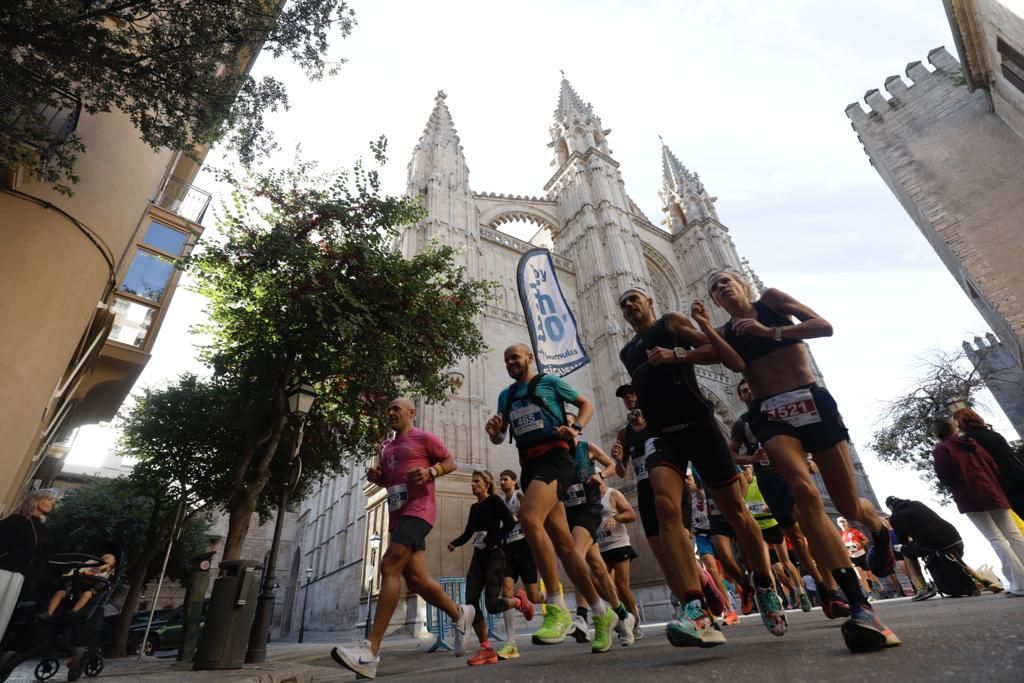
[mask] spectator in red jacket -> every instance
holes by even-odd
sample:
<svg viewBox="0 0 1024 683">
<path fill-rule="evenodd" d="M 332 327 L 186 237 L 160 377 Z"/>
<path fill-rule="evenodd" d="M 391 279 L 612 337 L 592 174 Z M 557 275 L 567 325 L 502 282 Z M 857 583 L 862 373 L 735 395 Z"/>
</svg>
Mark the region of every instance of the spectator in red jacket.
<svg viewBox="0 0 1024 683">
<path fill-rule="evenodd" d="M 990 454 L 972 439 L 958 435 L 954 424 L 945 417 L 934 421 L 934 434 L 940 440 L 933 453 L 935 471 L 940 482 L 949 488 L 959 511 L 967 516 L 991 544 L 1002 565 L 1002 570 L 1007 579 L 1007 596 L 1024 598 L 1024 538 L 1017 529 L 1009 512 L 1010 506 L 999 480 L 999 470 Z"/>
</svg>

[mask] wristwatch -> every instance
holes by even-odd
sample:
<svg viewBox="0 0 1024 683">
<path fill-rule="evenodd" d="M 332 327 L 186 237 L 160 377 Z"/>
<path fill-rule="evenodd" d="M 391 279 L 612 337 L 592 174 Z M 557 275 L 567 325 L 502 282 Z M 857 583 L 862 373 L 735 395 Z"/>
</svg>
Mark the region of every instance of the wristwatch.
<svg viewBox="0 0 1024 683">
<path fill-rule="evenodd" d="M 431 466 L 428 470 L 431 480 L 435 480 L 438 476 L 438 474 L 434 466 Z"/>
<path fill-rule="evenodd" d="M 687 354 L 687 350 L 682 347 L 674 347 L 673 352 L 676 360 L 680 361 L 686 358 Z"/>
<path fill-rule="evenodd" d="M 571 424 L 570 423 L 569 427 L 575 430 L 578 434 L 583 432 L 583 425 L 578 422 L 575 422 Z"/>
<path fill-rule="evenodd" d="M 782 341 L 782 333 L 783 327 L 779 326 L 772 327 L 773 337 L 774 341 Z"/>
</svg>

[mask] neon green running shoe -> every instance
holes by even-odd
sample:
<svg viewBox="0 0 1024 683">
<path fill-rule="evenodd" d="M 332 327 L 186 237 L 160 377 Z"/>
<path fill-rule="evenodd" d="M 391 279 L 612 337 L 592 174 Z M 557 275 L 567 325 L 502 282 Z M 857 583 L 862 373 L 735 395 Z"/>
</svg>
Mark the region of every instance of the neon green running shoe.
<svg viewBox="0 0 1024 683">
<path fill-rule="evenodd" d="M 592 644 L 592 652 L 596 653 L 607 652 L 612 646 L 612 633 L 619 622 L 619 617 L 612 609 L 606 608 L 605 613 L 601 615 L 594 614 L 593 618 L 594 626 L 594 638 Z"/>
<path fill-rule="evenodd" d="M 516 645 L 509 644 L 497 650 L 497 656 L 501 659 L 505 660 L 519 658 L 520 656 L 518 649 Z"/>
<path fill-rule="evenodd" d="M 532 642 L 537 645 L 556 644 L 563 641 L 572 625 L 571 616 L 567 609 L 563 609 L 554 604 L 547 604 L 542 625 L 532 636 Z"/>
</svg>

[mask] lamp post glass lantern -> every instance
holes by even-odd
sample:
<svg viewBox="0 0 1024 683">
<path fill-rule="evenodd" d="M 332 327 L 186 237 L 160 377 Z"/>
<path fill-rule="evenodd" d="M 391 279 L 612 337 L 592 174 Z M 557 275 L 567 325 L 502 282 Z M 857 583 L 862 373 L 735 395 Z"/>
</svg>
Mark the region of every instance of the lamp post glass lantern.
<svg viewBox="0 0 1024 683">
<path fill-rule="evenodd" d="M 287 399 L 290 413 L 300 419 L 303 419 L 309 412 L 317 396 L 316 392 L 311 385 L 304 383 L 300 383 L 289 388 L 287 392 Z"/>
<path fill-rule="evenodd" d="M 367 571 L 366 588 L 367 586 L 367 614 L 364 631 L 364 637 L 368 637 L 372 621 L 372 591 L 373 583 L 376 573 L 376 568 L 378 551 L 381 545 L 382 539 L 379 533 L 375 531 L 368 540 L 370 551 L 370 565 Z"/>
<path fill-rule="evenodd" d="M 305 589 L 299 633 L 298 634 L 298 642 L 303 644 L 304 640 L 306 610 L 308 599 L 309 588 L 314 571 L 313 567 L 311 566 L 306 569 L 306 577 L 307 579 Z"/>
</svg>

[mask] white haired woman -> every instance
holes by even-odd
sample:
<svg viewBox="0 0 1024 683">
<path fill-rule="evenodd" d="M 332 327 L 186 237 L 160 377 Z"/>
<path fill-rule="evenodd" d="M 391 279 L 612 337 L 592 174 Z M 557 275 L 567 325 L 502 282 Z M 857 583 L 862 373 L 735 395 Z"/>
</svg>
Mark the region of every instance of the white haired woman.
<svg viewBox="0 0 1024 683">
<path fill-rule="evenodd" d="M 42 518 L 52 510 L 58 498 L 58 492 L 53 489 L 42 489 L 29 492 L 15 512 L 0 522 L 0 639 L 2 639 L 18 599 L 25 577 L 29 571 L 42 531 Z"/>
</svg>

